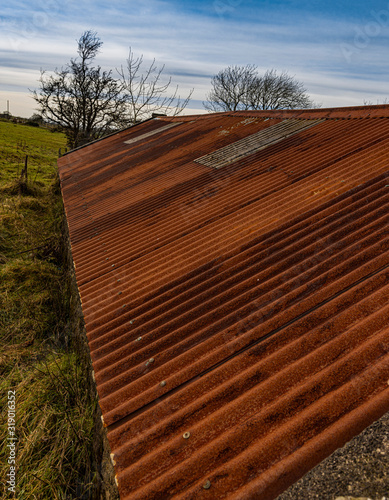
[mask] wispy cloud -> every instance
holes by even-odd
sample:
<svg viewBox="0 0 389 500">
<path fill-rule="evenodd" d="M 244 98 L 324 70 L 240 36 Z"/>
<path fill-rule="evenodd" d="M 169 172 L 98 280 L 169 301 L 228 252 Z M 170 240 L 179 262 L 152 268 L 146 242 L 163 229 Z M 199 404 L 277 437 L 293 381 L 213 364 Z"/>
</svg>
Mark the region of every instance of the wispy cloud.
<svg viewBox="0 0 389 500">
<path fill-rule="evenodd" d="M 78 1 L 40 0 L 31 1 L 19 0 L 3 8 L 0 20 L 0 90 L 0 99 L 4 99 L 6 92 L 19 91 L 24 107 L 29 88 L 36 87 L 40 68 L 52 70 L 65 64 L 76 55 L 76 41 L 85 29 L 95 29 L 105 43 L 97 62 L 106 68 L 116 68 L 125 63 L 130 45 L 136 54 L 143 54 L 146 61 L 156 60 L 181 88 L 183 92 L 195 87 L 192 108 L 199 108 L 209 90 L 211 77 L 227 65 L 256 64 L 261 71 L 271 68 L 287 71 L 304 82 L 313 98 L 327 106 L 362 104 L 364 99 L 375 100 L 385 98 L 385 86 L 388 75 L 387 50 L 389 39 L 389 3 L 381 2 L 374 9 L 365 2 L 303 1 L 296 6 L 295 1 L 204 0 L 189 4 L 185 2 L 161 0 L 141 0 L 108 2 L 87 0 Z M 26 115 L 32 112 L 33 102 L 29 98 L 30 108 L 14 112 Z"/>
</svg>

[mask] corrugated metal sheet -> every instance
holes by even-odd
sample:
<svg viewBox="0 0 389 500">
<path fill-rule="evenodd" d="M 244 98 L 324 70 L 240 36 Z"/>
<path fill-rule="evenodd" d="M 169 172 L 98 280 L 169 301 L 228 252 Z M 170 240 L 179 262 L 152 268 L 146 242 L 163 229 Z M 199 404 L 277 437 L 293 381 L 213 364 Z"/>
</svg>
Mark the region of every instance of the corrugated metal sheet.
<svg viewBox="0 0 389 500">
<path fill-rule="evenodd" d="M 389 106 L 321 110 L 231 113 L 151 120 L 60 158 L 59 168 L 75 266 L 102 412 L 115 464 L 120 495 L 124 499 L 181 498 L 251 498 L 272 499 L 329 454 L 389 409 L 389 284 L 388 220 L 389 216 Z M 257 134 L 278 137 L 279 125 L 289 119 L 304 122 L 302 129 L 259 150 L 244 154 L 217 170 L 195 160 Z M 143 140 L 130 140 L 154 132 Z M 179 121 L 180 127 L 164 128 Z"/>
<path fill-rule="evenodd" d="M 179 125 L 179 122 L 173 122 L 175 123 L 170 123 L 159 128 L 152 130 L 141 135 L 139 135 L 133 138 L 124 141 L 125 144 L 133 144 L 133 143 L 147 139 L 156 134 L 158 134 L 169 129 L 178 125 Z"/>
<path fill-rule="evenodd" d="M 199 163 L 214 168 L 220 168 L 243 157 L 263 149 L 271 144 L 274 144 L 303 130 L 311 127 L 319 123 L 324 120 L 302 120 L 288 119 L 269 128 L 259 131 L 213 152 L 194 160 Z"/>
</svg>

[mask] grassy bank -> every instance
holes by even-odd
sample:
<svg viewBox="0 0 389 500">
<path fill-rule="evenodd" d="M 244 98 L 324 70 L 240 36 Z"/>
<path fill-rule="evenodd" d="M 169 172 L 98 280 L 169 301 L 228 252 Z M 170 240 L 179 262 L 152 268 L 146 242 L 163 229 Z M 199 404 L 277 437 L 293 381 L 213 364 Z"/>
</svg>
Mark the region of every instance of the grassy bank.
<svg viewBox="0 0 389 500">
<path fill-rule="evenodd" d="M 8 412 L 8 394 L 16 394 L 16 458 L 16 499 L 55 499 L 90 498 L 90 486 L 93 480 L 90 451 L 91 447 L 94 404 L 89 398 L 84 375 L 84 359 L 72 334 L 70 278 L 64 255 L 64 244 L 62 236 L 63 210 L 56 172 L 56 164 L 59 148 L 64 149 L 66 142 L 65 136 L 48 130 L 0 121 L 0 339 L 2 348 L 0 358 L 0 432 L 3 437 L 0 458 L 1 498 L 12 498 L 13 494 L 8 489 L 10 448 L 6 446 L 9 437 Z M 27 175 L 23 172 L 27 157 Z"/>
</svg>

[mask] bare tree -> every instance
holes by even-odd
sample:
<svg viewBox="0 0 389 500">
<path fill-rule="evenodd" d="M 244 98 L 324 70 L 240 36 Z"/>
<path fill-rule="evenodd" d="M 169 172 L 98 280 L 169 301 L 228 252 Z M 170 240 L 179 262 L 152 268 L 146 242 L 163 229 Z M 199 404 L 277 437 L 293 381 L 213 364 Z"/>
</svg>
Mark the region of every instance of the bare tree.
<svg viewBox="0 0 389 500">
<path fill-rule="evenodd" d="M 264 110 L 269 109 L 299 109 L 308 108 L 313 106 L 313 102 L 309 97 L 303 84 L 284 72 L 277 76 L 276 70 L 269 70 L 261 77 L 256 77 L 250 90 L 247 97 L 249 104 L 249 109 L 260 109 Z"/>
<path fill-rule="evenodd" d="M 38 109 L 44 119 L 62 126 L 67 134 L 69 147 L 74 148 L 100 137 L 121 124 L 125 109 L 126 100 L 122 93 L 122 85 L 112 77 L 112 71 L 103 71 L 100 66 L 93 66 L 93 61 L 103 43 L 94 31 L 85 31 L 78 41 L 78 58 L 72 59 L 69 64 L 60 70 L 56 69 L 53 74 L 49 75 L 41 71 L 39 92 L 33 90 L 33 96 L 39 107 Z"/>
<path fill-rule="evenodd" d="M 125 71 L 122 66 L 118 71 L 127 104 L 126 118 L 127 124 L 135 124 L 149 117 L 154 113 L 168 114 L 174 116 L 182 112 L 187 105 L 193 92 L 193 88 L 186 98 L 182 99 L 178 93 L 178 86 L 175 87 L 174 91 L 168 92 L 171 85 L 171 77 L 164 81 L 163 75 L 164 65 L 158 69 L 155 59 L 148 65 L 144 66 L 143 56 L 136 57 L 130 47 Z"/>
<path fill-rule="evenodd" d="M 207 101 L 203 103 L 204 107 L 208 110 L 213 112 L 220 111 L 228 111 L 245 110 L 250 109 L 247 99 L 251 88 L 256 77 L 256 67 L 251 64 L 246 66 L 231 66 L 221 71 L 212 78 L 212 90 L 207 96 Z"/>
<path fill-rule="evenodd" d="M 135 57 L 130 48 L 126 72 L 121 68 L 118 78 L 114 78 L 111 71 L 103 71 L 100 66 L 94 66 L 93 62 L 103 43 L 94 31 L 85 31 L 78 42 L 78 58 L 72 60 L 61 70 L 56 69 L 52 75 L 41 71 L 39 91 L 32 91 L 33 97 L 39 106 L 38 110 L 45 120 L 63 127 L 68 138 L 68 146 L 74 148 L 101 137 L 113 130 L 137 123 L 150 117 L 153 112 L 174 115 L 181 113 L 188 103 L 193 91 L 183 100 L 178 94 L 178 87 L 169 93 L 171 78 L 164 81 L 163 74 L 164 66 L 158 69 L 154 59 L 148 67 L 143 68 L 143 56 Z"/>
<path fill-rule="evenodd" d="M 388 98 L 384 98 L 381 103 L 378 98 L 375 104 L 370 100 L 364 100 L 363 103 L 364 106 L 382 105 L 386 105 L 389 104 L 389 102 Z"/>
<path fill-rule="evenodd" d="M 279 76 L 275 70 L 268 70 L 263 76 L 259 75 L 255 66 L 248 65 L 246 66 L 233 66 L 219 72 L 212 80 L 212 90 L 207 96 L 207 101 L 203 103 L 205 108 L 211 111 L 259 110 L 272 109 L 288 109 L 317 107 L 309 97 L 303 84 L 283 71 Z"/>
</svg>

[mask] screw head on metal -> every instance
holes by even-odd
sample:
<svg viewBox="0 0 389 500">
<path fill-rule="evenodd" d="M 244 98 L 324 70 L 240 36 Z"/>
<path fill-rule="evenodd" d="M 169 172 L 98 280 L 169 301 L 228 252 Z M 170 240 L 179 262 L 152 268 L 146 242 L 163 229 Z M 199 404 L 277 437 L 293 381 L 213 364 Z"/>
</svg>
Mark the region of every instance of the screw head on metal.
<svg viewBox="0 0 389 500">
<path fill-rule="evenodd" d="M 203 484 L 203 488 L 205 489 L 209 489 L 211 487 L 211 483 L 210 480 L 208 480 Z"/>
<path fill-rule="evenodd" d="M 188 439 L 190 436 L 190 432 L 186 432 L 183 434 L 183 438 L 185 439 Z"/>
</svg>

